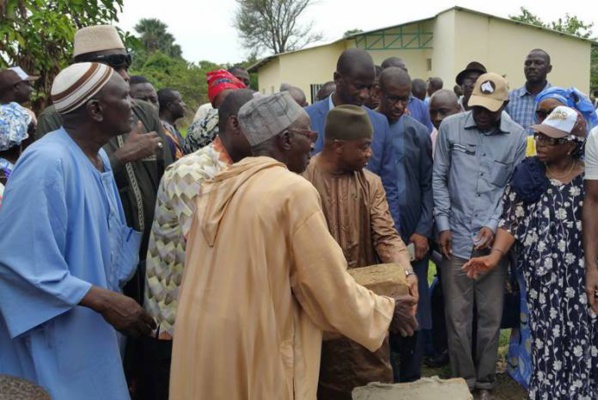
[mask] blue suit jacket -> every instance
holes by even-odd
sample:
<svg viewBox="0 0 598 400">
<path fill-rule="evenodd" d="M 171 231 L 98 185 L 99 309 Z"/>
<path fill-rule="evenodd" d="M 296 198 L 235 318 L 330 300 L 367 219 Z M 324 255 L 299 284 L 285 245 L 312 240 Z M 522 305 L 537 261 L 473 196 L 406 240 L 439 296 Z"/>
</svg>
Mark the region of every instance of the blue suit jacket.
<svg viewBox="0 0 598 400">
<path fill-rule="evenodd" d="M 410 116 L 404 115 L 400 119 L 390 125 L 391 136 L 397 160 L 399 180 L 399 206 L 401 211 L 400 234 L 407 244 L 411 235 L 417 233 L 428 238 L 432 238 L 433 222 L 433 207 L 432 174 L 433 166 L 431 138 L 426 127 Z"/>
<path fill-rule="evenodd" d="M 390 135 L 390 129 L 386 117 L 367 108 L 363 107 L 367 112 L 374 129 L 374 133 L 372 143 L 372 156 L 366 168 L 380 176 L 386 192 L 387 199 L 392 216 L 395 222 L 395 226 L 399 232 L 399 221 L 398 182 L 398 172 L 396 164 L 396 156 L 393 150 Z M 305 108 L 311 120 L 311 129 L 318 132 L 318 138 L 315 144 L 314 154 L 322 151 L 324 140 L 324 130 L 326 118 L 329 110 L 329 97 Z"/>
<path fill-rule="evenodd" d="M 434 128 L 429 114 L 429 105 L 425 102 L 417 98 L 412 95 L 410 99 L 407 107 L 409 111 L 409 116 L 413 118 L 422 124 L 428 129 L 428 133 L 431 134 Z"/>
</svg>

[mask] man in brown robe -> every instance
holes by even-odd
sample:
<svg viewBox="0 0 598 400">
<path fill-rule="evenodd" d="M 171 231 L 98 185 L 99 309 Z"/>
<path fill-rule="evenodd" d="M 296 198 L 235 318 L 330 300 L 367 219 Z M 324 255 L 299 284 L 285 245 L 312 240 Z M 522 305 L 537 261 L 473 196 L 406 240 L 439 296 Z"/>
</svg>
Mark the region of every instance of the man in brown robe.
<svg viewBox="0 0 598 400">
<path fill-rule="evenodd" d="M 417 325 L 412 312 L 415 301 L 410 295 L 394 299 L 377 295 L 356 283 L 346 270 L 347 264 L 340 248 L 328 231 L 318 193 L 310 183 L 297 174 L 305 170 L 316 133 L 309 130 L 309 117 L 287 92 L 251 100 L 239 109 L 238 120 L 251 146 L 254 157 L 247 157 L 204 183 L 196 201 L 197 208 L 188 237 L 184 276 L 179 296 L 171 373 L 170 400 L 315 400 L 323 330 L 341 333 L 373 351 L 381 347 L 389 328 L 410 336 Z"/>
<path fill-rule="evenodd" d="M 365 109 L 352 105 L 341 105 L 329 111 L 325 127 L 325 144 L 322 152 L 312 158 L 304 177 L 312 183 L 320 194 L 323 209 L 330 232 L 342 249 L 349 268 L 362 267 L 379 263 L 396 263 L 402 265 L 407 271 L 411 294 L 417 297 L 417 280 L 411 267 L 407 250 L 396 230 L 389 209 L 381 179 L 376 175 L 364 169 L 372 153 L 371 148 L 373 129 Z M 374 353 L 345 337 L 323 341 L 318 399 L 350 399 L 353 388 L 375 381 L 392 383 L 393 377 L 388 339 L 385 339 L 383 346 Z"/>
</svg>

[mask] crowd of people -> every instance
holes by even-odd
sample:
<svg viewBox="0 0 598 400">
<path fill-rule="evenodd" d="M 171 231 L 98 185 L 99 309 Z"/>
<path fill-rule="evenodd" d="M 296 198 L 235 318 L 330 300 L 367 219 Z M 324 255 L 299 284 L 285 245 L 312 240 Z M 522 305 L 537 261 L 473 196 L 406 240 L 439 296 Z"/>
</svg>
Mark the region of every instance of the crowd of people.
<svg viewBox="0 0 598 400">
<path fill-rule="evenodd" d="M 354 47 L 341 53 L 331 81 L 323 84 L 311 106 L 301 89 L 285 82 L 278 93 L 265 96 L 251 90 L 249 72 L 239 67 L 207 73 L 209 103 L 200 106 L 185 136 L 176 124 L 188 111 L 180 93 L 173 88 L 156 88 L 144 76 L 129 76 L 130 57 L 114 26 L 101 25 L 79 29 L 74 36 L 73 63 L 56 76 L 49 96 L 53 104 L 36 116 L 27 108 L 36 78 L 17 66 L 0 71 L 0 390 L 16 399 L 94 400 L 285 399 L 350 400 L 353 389 L 371 382 L 412 382 L 421 378 L 421 365 L 449 363 L 452 377 L 462 378 L 478 399 L 494 398 L 500 327 L 512 327 L 507 372 L 535 399 L 598 399 L 598 127 L 598 116 L 591 100 L 578 89 L 551 86 L 547 77 L 553 67 L 548 52 L 533 48 L 524 60 L 525 85 L 510 91 L 506 78 L 477 61 L 470 61 L 456 77 L 454 90 L 444 89 L 442 78 L 412 79 L 404 60 L 392 56 L 377 66 L 367 51 Z M 391 263 L 404 273 L 409 294 L 393 297 L 378 295 L 355 282 L 348 269 Z M 442 293 L 440 305 L 433 303 L 427 276 L 431 260 L 438 267 L 435 289 Z"/>
</svg>

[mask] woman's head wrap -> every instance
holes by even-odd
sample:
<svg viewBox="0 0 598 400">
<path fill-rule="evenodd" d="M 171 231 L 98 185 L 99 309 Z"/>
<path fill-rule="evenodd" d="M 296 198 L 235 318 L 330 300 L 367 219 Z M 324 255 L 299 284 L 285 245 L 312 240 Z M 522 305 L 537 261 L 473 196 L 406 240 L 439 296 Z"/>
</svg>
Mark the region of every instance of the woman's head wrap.
<svg viewBox="0 0 598 400">
<path fill-rule="evenodd" d="M 14 102 L 0 105 L 0 151 L 5 151 L 15 146 L 20 145 L 22 141 L 28 138 L 28 129 L 31 122 L 32 118 L 25 108 Z"/>
<path fill-rule="evenodd" d="M 208 86 L 208 96 L 209 100 L 213 105 L 215 97 L 223 91 L 228 90 L 245 89 L 246 85 L 233 75 L 229 72 L 225 70 L 217 70 L 215 71 L 211 71 L 206 74 Z"/>
<path fill-rule="evenodd" d="M 582 115 L 586 121 L 587 125 L 587 133 L 598 124 L 598 116 L 592 103 L 586 95 L 577 89 L 573 87 L 566 89 L 558 87 L 551 87 L 544 90 L 537 95 L 535 101 L 537 105 L 544 100 L 549 99 L 554 99 L 566 106 L 578 110 Z"/>
</svg>

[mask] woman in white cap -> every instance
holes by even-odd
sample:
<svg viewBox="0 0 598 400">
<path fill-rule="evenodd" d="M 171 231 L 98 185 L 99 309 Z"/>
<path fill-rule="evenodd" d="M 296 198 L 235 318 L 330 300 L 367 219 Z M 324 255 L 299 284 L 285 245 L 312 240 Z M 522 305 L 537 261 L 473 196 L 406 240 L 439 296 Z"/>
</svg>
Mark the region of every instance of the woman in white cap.
<svg viewBox="0 0 598 400">
<path fill-rule="evenodd" d="M 572 108 L 559 105 L 540 125 L 533 125 L 538 155 L 526 159 L 516 167 L 512 180 L 504 195 L 504 211 L 490 255 L 471 259 L 463 268 L 472 279 L 495 267 L 516 241 L 522 244 L 517 266 L 521 268 L 525 279 L 531 336 L 532 370 L 529 388 L 529 399 L 598 399 L 598 318 L 587 306 L 581 224 L 584 189 L 583 183 L 584 167 L 581 159 L 586 133 L 586 123 L 581 114 Z"/>
</svg>

